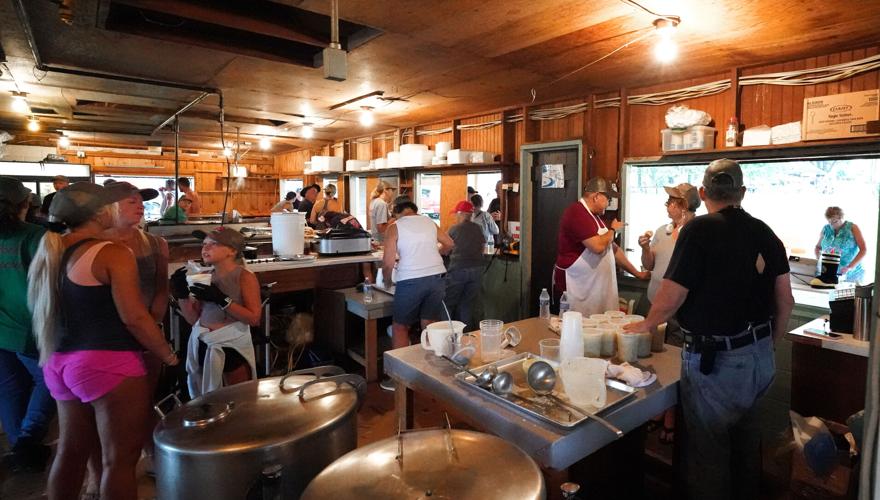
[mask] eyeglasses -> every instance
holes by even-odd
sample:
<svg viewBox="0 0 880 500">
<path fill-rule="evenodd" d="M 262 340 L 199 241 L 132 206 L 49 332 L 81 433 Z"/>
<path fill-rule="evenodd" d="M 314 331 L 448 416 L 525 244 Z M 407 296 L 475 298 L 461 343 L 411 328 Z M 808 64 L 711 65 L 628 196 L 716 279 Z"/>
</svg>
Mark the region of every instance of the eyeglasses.
<svg viewBox="0 0 880 500">
<path fill-rule="evenodd" d="M 664 203 L 665 206 L 668 207 L 671 205 L 676 205 L 676 206 L 680 205 L 680 202 L 684 200 L 675 198 L 671 198 Z"/>
</svg>

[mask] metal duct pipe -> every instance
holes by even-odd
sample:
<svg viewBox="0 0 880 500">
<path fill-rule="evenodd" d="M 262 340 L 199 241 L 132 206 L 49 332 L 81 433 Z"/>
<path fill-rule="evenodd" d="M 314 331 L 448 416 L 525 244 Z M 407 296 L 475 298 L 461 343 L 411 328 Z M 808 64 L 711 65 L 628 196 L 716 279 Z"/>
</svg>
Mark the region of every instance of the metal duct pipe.
<svg viewBox="0 0 880 500">
<path fill-rule="evenodd" d="M 341 46 L 339 42 L 339 23 L 338 0 L 331 0 L 331 39 L 330 48 L 341 49 Z"/>
<path fill-rule="evenodd" d="M 152 130 L 150 135 L 154 135 L 160 130 L 170 123 L 178 118 L 182 114 L 192 107 L 199 103 L 212 93 L 206 92 L 202 92 L 199 96 L 181 108 L 173 114 Z"/>
</svg>

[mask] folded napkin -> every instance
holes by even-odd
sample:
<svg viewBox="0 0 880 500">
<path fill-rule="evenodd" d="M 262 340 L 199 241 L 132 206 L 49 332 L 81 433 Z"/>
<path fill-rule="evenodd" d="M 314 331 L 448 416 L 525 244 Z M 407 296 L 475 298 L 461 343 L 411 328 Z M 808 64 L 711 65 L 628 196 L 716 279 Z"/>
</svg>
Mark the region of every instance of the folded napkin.
<svg viewBox="0 0 880 500">
<path fill-rule="evenodd" d="M 647 371 L 643 371 L 636 367 L 625 362 L 620 365 L 616 365 L 609 363 L 605 374 L 609 377 L 618 379 L 633 387 L 643 387 L 651 384 L 657 379 L 656 374 Z"/>
</svg>

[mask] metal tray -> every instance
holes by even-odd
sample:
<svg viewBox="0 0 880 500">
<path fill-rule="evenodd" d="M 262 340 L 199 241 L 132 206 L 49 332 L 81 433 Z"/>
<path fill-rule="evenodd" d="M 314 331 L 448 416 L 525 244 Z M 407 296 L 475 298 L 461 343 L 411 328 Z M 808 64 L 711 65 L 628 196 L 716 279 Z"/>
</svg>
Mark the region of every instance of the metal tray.
<svg viewBox="0 0 880 500">
<path fill-rule="evenodd" d="M 514 393 L 531 401 L 510 396 L 506 397 L 498 395 L 485 388 L 476 385 L 474 377 L 463 371 L 455 375 L 455 379 L 469 388 L 501 404 L 543 421 L 566 428 L 572 428 L 589 418 L 569 410 L 556 403 L 549 397 L 536 395 L 527 384 L 526 374 L 522 367 L 523 362 L 528 359 L 546 360 L 532 353 L 519 353 L 521 354 L 470 369 L 473 373 L 478 374 L 492 364 L 501 372 L 510 372 L 514 381 Z M 640 390 L 617 380 L 606 378 L 607 394 L 606 406 L 599 408 L 587 406 L 583 410 L 593 410 L 593 414 L 600 414 L 628 400 Z M 555 390 L 553 394 L 565 401 L 569 401 L 564 392 Z"/>
</svg>

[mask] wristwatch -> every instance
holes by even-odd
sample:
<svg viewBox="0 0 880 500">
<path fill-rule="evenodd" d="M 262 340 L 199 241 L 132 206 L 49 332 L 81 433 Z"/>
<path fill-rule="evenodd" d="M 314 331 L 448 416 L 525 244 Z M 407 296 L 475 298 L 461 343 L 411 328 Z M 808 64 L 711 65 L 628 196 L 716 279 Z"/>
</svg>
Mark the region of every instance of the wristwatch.
<svg viewBox="0 0 880 500">
<path fill-rule="evenodd" d="M 233 302 L 233 301 L 230 297 L 226 296 L 224 300 L 226 302 L 220 307 L 221 309 L 222 310 L 226 310 Z"/>
</svg>

